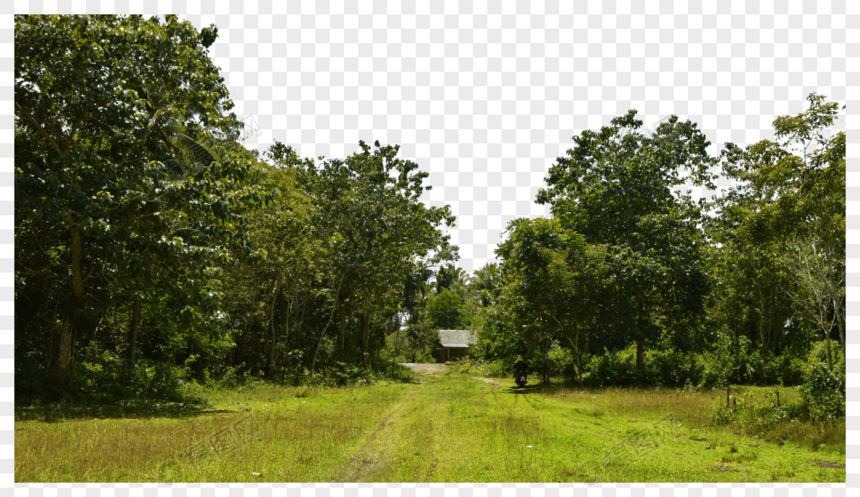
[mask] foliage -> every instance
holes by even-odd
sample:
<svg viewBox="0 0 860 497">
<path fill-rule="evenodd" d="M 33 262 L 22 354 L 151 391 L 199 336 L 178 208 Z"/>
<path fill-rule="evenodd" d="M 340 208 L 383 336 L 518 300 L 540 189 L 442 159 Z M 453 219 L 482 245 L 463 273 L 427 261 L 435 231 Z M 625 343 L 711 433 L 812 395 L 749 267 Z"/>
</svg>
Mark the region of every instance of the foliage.
<svg viewBox="0 0 860 497">
<path fill-rule="evenodd" d="M 75 364 L 84 343 L 99 342 L 134 368 L 139 345 L 155 342 L 147 354 L 162 360 L 157 342 L 168 343 L 167 354 L 217 353 L 232 344 L 225 337 L 218 308 L 223 290 L 220 276 L 224 266 L 247 250 L 240 209 L 263 200 L 260 190 L 252 184 L 254 159 L 240 146 L 234 147 L 239 125 L 234 116 L 220 113 L 233 107 L 222 79 L 206 51 L 217 36 L 214 27 L 198 32 L 190 23 L 171 16 L 146 20 L 139 16 L 16 16 L 15 100 L 16 104 L 16 259 L 22 262 L 15 272 L 20 322 L 17 345 L 25 356 L 44 367 L 57 385 L 68 386 L 74 382 Z M 121 316 L 128 316 L 128 331 L 116 328 Z"/>
<path fill-rule="evenodd" d="M 700 358 L 703 371 L 698 385 L 703 388 L 716 388 L 728 385 L 798 385 L 802 383 L 805 372 L 804 359 L 787 353 L 777 356 L 771 352 L 763 357 L 754 347 L 748 338 L 741 336 L 737 343 L 727 340 L 720 341 L 713 350 L 702 354 Z"/>
<path fill-rule="evenodd" d="M 621 387 L 664 387 L 681 388 L 688 384 L 697 384 L 702 374 L 702 365 L 697 362 L 690 364 L 689 356 L 676 351 L 663 351 L 657 350 L 649 352 L 645 370 L 640 370 L 635 367 L 636 348 L 632 347 L 620 352 L 612 352 L 606 351 L 602 354 L 593 356 L 586 368 L 585 385 L 595 387 L 606 387 L 610 386 Z"/>
<path fill-rule="evenodd" d="M 642 122 L 636 119 L 636 110 L 615 118 L 598 132 L 588 130 L 573 139 L 577 145 L 551 167 L 547 180 L 548 188 L 539 191 L 537 203 L 551 204 L 553 214 L 561 225 L 582 237 L 587 244 L 606 247 L 608 277 L 597 281 L 597 285 L 605 289 L 600 316 L 601 328 L 617 339 L 623 347 L 632 342 L 638 345 L 636 367 L 644 370 L 644 346 L 658 343 L 663 333 L 683 333 L 695 330 L 703 312 L 703 299 L 709 288 L 701 257 L 702 235 L 696 224 L 702 214 L 687 196 L 672 192 L 687 180 L 679 175 L 681 169 L 689 170 L 691 179 L 698 185 L 711 185 L 710 168 L 715 161 L 705 151 L 709 143 L 692 122 L 681 123 L 675 115 L 659 126 L 653 135 L 647 136 L 639 132 Z"/>
<path fill-rule="evenodd" d="M 466 325 L 463 299 L 456 293 L 446 288 L 442 288 L 441 292 L 429 298 L 426 308 L 430 326 L 437 329 L 446 329 L 450 330 L 463 329 Z"/>
<path fill-rule="evenodd" d="M 774 138 L 742 147 L 729 143 L 717 158 L 707 154 L 708 141 L 694 123 L 673 116 L 646 134 L 634 109 L 572 139 L 575 146 L 553 164 L 536 201 L 551 206 L 552 217 L 511 220 L 495 254 L 500 258 L 469 275 L 455 264 L 459 255 L 444 230 L 456 221 L 449 206 L 429 207 L 419 200 L 430 187 L 418 164 L 398 156 L 400 146 L 359 143 L 359 150 L 346 158 L 302 158 L 289 146 L 276 142 L 262 155 L 243 147 L 227 87 L 208 53 L 218 36 L 215 25 L 199 30 L 174 16 L 15 16 L 15 199 L 16 393 L 21 399 L 180 402 L 199 387 L 256 388 L 261 382 L 353 387 L 404 376 L 396 362 L 432 361 L 439 329 L 472 329 L 480 339 L 471 352 L 487 374 L 508 377 L 514 357 L 522 354 L 546 384 L 556 376 L 588 386 L 729 388 L 733 385 L 801 385 L 799 402 L 755 411 L 767 419 L 780 420 L 798 413 L 818 422 L 844 417 L 845 335 L 845 132 L 830 133 L 841 107 L 813 92 L 803 113 L 774 119 Z M 713 189 L 718 173 L 736 183 L 723 196 L 696 204 L 680 187 L 688 181 Z M 725 423 L 756 414 L 740 397 L 714 415 Z"/>
<path fill-rule="evenodd" d="M 171 15 L 146 19 L 141 16 L 16 16 L 15 100 L 16 192 L 16 306 L 21 322 L 16 334 L 17 356 L 38 383 L 17 377 L 24 393 L 59 396 L 88 390 L 157 396 L 178 387 L 180 378 L 231 385 L 265 379 L 284 383 L 313 380 L 320 365 L 347 379 L 355 366 L 367 371 L 386 367 L 379 356 L 387 337 L 408 314 L 420 315 L 430 292 L 416 299 L 414 284 L 425 285 L 431 266 L 455 260 L 457 251 L 441 228 L 455 223 L 449 207 L 427 207 L 420 200 L 427 175 L 413 162 L 397 157 L 399 146 L 360 143 L 361 151 L 343 159 L 302 160 L 291 148 L 276 142 L 261 158 L 238 142 L 241 125 L 229 111 L 233 105 L 208 51 L 218 36 L 215 26 L 199 30 Z M 411 323 L 430 333 L 419 318 Z"/>
<path fill-rule="evenodd" d="M 802 406 L 811 419 L 818 421 L 831 420 L 845 416 L 845 404 L 846 398 L 845 377 L 831 370 L 823 363 L 818 363 L 810 368 L 803 385 L 799 387 Z"/>
<path fill-rule="evenodd" d="M 79 362 L 76 374 L 80 389 L 87 394 L 83 397 L 92 402 L 103 403 L 116 402 L 125 399 L 133 399 L 140 401 L 182 402 L 186 399 L 181 390 L 184 374 L 182 368 L 165 363 L 141 359 L 136 368 L 130 368 L 123 359 L 109 352 L 105 352 L 99 356 L 91 356 Z"/>
<path fill-rule="evenodd" d="M 839 105 L 813 93 L 808 96 L 809 108 L 798 116 L 781 116 L 774 120 L 776 141 L 764 140 L 741 149 L 733 144 L 727 144 L 721 159 L 724 174 L 739 183 L 712 204 L 719 215 L 707 222 L 709 234 L 715 243 L 713 266 L 722 283 L 715 293 L 711 313 L 713 319 L 732 331 L 736 339 L 740 332 L 759 342 L 762 355 L 773 349 L 777 354 L 790 342 L 798 339 L 808 342 L 802 326 L 792 326 L 788 335 L 784 331 L 786 322 L 806 321 L 825 337 L 830 337 L 835 325 L 840 342 L 844 344 L 845 135 L 840 131 L 827 140 L 823 134 L 836 121 Z"/>
</svg>

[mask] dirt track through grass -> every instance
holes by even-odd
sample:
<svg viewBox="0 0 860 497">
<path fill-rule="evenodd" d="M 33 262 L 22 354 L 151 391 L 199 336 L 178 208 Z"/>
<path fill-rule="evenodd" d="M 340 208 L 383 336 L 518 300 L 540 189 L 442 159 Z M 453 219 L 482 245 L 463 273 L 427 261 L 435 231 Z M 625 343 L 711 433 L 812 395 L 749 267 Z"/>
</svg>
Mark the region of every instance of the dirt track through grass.
<svg viewBox="0 0 860 497">
<path fill-rule="evenodd" d="M 773 481 L 845 481 L 845 453 L 825 448 L 814 450 L 787 443 L 781 445 L 722 429 L 704 426 L 692 416 L 708 406 L 711 398 L 701 393 L 696 409 L 679 397 L 662 393 L 611 391 L 596 392 L 537 388 L 514 389 L 510 380 L 491 380 L 449 371 L 418 371 L 413 383 L 315 391 L 262 387 L 254 390 L 216 393 L 214 414 L 177 418 L 127 419 L 84 419 L 48 422 L 38 419 L 16 420 L 15 481 L 251 481 L 396 482 L 570 481 L 589 482 L 662 481 L 768 482 Z M 229 431 L 248 434 L 231 446 L 225 446 L 220 438 Z"/>
</svg>

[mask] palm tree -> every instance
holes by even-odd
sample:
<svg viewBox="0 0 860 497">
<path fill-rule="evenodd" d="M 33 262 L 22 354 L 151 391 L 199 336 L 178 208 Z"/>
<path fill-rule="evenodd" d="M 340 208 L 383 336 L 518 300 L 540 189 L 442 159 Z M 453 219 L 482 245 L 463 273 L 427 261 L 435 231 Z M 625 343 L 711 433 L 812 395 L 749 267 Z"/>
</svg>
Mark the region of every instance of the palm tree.
<svg viewBox="0 0 860 497">
<path fill-rule="evenodd" d="M 497 263 L 488 263 L 474 272 L 474 274 L 471 278 L 471 283 L 478 291 L 483 290 L 490 292 L 495 288 L 498 282 L 499 274 L 499 269 Z"/>
</svg>

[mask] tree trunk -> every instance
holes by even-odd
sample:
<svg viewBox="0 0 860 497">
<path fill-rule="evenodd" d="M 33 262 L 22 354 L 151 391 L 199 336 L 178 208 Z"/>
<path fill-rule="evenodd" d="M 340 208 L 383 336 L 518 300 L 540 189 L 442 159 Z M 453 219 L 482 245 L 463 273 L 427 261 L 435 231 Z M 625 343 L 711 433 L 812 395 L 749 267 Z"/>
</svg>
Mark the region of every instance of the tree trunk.
<svg viewBox="0 0 860 497">
<path fill-rule="evenodd" d="M 361 363 L 362 367 L 368 367 L 369 354 L 368 351 L 368 342 L 369 326 L 370 324 L 369 319 L 370 305 L 366 302 L 363 317 L 362 344 L 362 350 L 363 354 Z"/>
<path fill-rule="evenodd" d="M 303 329 L 304 315 L 306 307 L 306 301 L 300 308 L 299 320 L 296 326 L 296 332 L 298 343 L 298 350 L 304 350 L 304 336 Z"/>
<path fill-rule="evenodd" d="M 542 381 L 549 385 L 550 381 L 550 377 L 548 355 L 548 344 L 544 342 L 542 345 L 543 365 L 543 372 L 542 377 L 543 375 Z"/>
<path fill-rule="evenodd" d="M 270 377 L 274 377 L 275 371 L 275 366 L 274 362 L 275 356 L 276 333 L 275 316 L 275 308 L 280 287 L 280 280 L 276 284 L 270 307 L 270 340 L 267 357 L 267 369 Z"/>
<path fill-rule="evenodd" d="M 140 318 L 140 296 L 136 291 L 133 300 L 132 314 L 129 332 L 129 341 L 128 364 L 131 369 L 136 368 L 136 349 L 139 326 Z"/>
<path fill-rule="evenodd" d="M 642 340 L 637 340 L 636 343 L 637 347 L 636 352 L 636 366 L 637 370 L 644 370 L 645 366 L 645 349 L 644 344 Z"/>
<path fill-rule="evenodd" d="M 65 385 L 69 383 L 71 379 L 72 361 L 72 356 L 71 352 L 72 344 L 72 327 L 73 317 L 70 315 L 64 318 L 60 342 L 60 348 L 58 362 L 59 367 L 57 380 L 61 385 Z"/>
<path fill-rule="evenodd" d="M 322 330 L 317 345 L 316 345 L 310 368 L 310 375 L 313 376 L 318 355 L 318 353 L 326 332 L 331 323 L 335 313 L 339 307 L 339 295 L 343 280 L 343 276 L 341 276 L 335 295 L 335 297 L 331 313 L 328 321 L 326 325 Z"/>
<path fill-rule="evenodd" d="M 766 304 L 767 302 L 765 296 L 760 291 L 760 307 L 759 312 L 760 318 L 759 327 L 761 343 L 760 356 L 765 357 L 769 348 L 769 336 L 768 329 L 766 325 Z"/>
<path fill-rule="evenodd" d="M 72 380 L 72 374 L 74 365 L 73 356 L 73 338 L 74 322 L 77 316 L 77 312 L 82 302 L 84 294 L 82 268 L 81 270 L 82 248 L 80 234 L 76 227 L 71 212 L 67 212 L 67 222 L 69 226 L 71 237 L 72 300 L 64 320 L 60 344 L 60 352 L 58 360 L 58 382 L 62 385 L 68 385 Z"/>
<path fill-rule="evenodd" d="M 690 348 L 690 360 L 691 370 L 694 363 L 694 352 L 695 348 L 696 332 L 695 326 L 693 326 L 692 329 L 691 334 L 692 338 Z"/>
<path fill-rule="evenodd" d="M 641 337 L 643 331 L 645 320 L 645 309 L 643 293 L 639 290 L 637 291 L 638 313 L 638 330 L 640 334 L 640 338 L 636 342 L 637 346 L 636 357 L 636 370 L 643 371 L 645 367 L 645 349 L 643 340 Z"/>
<path fill-rule="evenodd" d="M 577 371 L 578 381 L 581 385 L 582 381 L 582 371 L 578 346 L 578 332 L 575 336 L 577 340 L 572 340 L 569 336 L 567 338 L 571 346 L 576 367 Z"/>
<path fill-rule="evenodd" d="M 839 335 L 839 339 L 842 349 L 843 360 L 843 364 L 845 364 L 847 344 L 845 338 L 845 318 L 844 307 L 841 306 L 842 302 L 835 302 L 836 321 Z"/>
<path fill-rule="evenodd" d="M 351 312 L 341 312 L 339 322 L 339 334 L 338 338 L 339 358 L 341 362 L 347 362 L 344 356 L 345 352 L 345 329 L 349 319 L 351 319 Z"/>
</svg>

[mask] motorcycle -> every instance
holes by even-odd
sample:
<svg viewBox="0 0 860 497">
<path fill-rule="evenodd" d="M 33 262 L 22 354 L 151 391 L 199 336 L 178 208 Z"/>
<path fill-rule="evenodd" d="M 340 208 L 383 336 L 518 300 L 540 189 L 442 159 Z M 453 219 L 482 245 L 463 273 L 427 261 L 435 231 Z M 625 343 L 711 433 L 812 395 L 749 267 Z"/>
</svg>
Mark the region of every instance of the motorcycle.
<svg viewBox="0 0 860 497">
<path fill-rule="evenodd" d="M 527 381 L 527 375 L 524 373 L 520 373 L 515 377 L 515 382 L 518 387 L 522 388 L 526 385 Z"/>
</svg>

